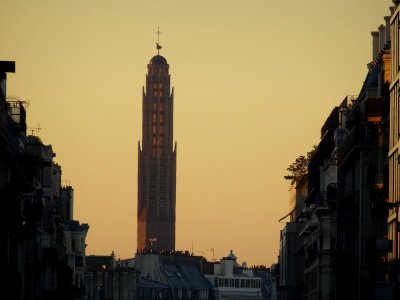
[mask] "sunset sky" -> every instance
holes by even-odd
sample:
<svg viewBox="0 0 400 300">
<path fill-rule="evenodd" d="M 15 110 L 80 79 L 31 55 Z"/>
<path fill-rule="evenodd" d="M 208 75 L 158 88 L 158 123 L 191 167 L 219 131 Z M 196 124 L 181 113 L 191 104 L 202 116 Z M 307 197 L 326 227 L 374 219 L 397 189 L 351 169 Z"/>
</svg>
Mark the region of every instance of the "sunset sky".
<svg viewBox="0 0 400 300">
<path fill-rule="evenodd" d="M 215 258 L 219 259 L 233 249 L 241 263 L 270 265 L 277 261 L 280 229 L 285 225 L 277 221 L 288 212 L 288 182 L 283 178 L 290 163 L 318 143 L 320 128 L 331 111 L 347 94 L 358 94 L 367 71 L 366 64 L 372 60 L 372 40 L 370 32 L 375 31 L 389 13 L 390 0 L 198 0 L 107 0 L 32 1 L 14 0 L 0 0 L 0 60 L 16 60 L 16 73 L 8 76 L 8 94 L 30 101 L 28 111 L 28 127 L 41 127 L 40 136 L 45 144 L 51 144 L 57 155 L 55 159 L 62 166 L 64 183 L 75 188 L 74 218 L 90 225 L 87 241 L 87 254 L 109 255 L 113 250 L 119 258 L 133 257 L 136 250 L 137 171 L 138 142 L 141 138 L 142 91 L 148 62 L 156 54 L 157 28 L 160 28 L 161 53 L 170 64 L 171 84 L 175 87 L 174 138 L 177 142 L 177 199 L 176 248 L 191 251 L 193 243 L 194 253 L 212 259 L 211 247 L 215 249 Z"/>
</svg>

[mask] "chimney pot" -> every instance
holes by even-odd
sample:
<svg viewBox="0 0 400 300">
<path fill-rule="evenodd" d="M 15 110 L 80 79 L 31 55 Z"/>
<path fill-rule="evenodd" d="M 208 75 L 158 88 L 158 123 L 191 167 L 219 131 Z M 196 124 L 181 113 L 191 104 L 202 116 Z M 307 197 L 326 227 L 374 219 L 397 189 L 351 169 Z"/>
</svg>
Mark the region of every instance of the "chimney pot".
<svg viewBox="0 0 400 300">
<path fill-rule="evenodd" d="M 390 19 L 391 17 L 390 16 L 386 16 L 384 17 L 385 23 L 385 33 L 386 37 L 385 38 L 386 43 L 390 41 L 391 40 L 390 35 Z"/>
<path fill-rule="evenodd" d="M 378 27 L 379 33 L 379 44 L 378 53 L 382 50 L 383 50 L 386 43 L 386 37 L 385 26 L 381 25 Z"/>
<path fill-rule="evenodd" d="M 6 81 L 7 77 L 6 73 L 15 73 L 15 62 L 13 61 L 0 61 L 0 91 L 3 95 L 5 100 L 7 95 L 6 88 Z"/>
<path fill-rule="evenodd" d="M 378 51 L 379 45 L 379 32 L 378 32 L 374 31 L 376 32 L 371 32 L 372 38 L 372 62 L 378 56 L 379 50 Z"/>
</svg>

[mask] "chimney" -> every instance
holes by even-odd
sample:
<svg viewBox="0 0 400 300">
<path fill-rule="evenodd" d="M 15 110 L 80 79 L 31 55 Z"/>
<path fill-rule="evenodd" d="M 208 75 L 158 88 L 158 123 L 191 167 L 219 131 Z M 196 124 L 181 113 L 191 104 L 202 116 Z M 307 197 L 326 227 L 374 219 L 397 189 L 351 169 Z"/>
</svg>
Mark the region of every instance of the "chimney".
<svg viewBox="0 0 400 300">
<path fill-rule="evenodd" d="M 386 36 L 385 40 L 387 44 L 391 39 L 390 36 L 390 16 L 386 16 L 384 17 L 385 23 Z"/>
<path fill-rule="evenodd" d="M 2 95 L 1 95 L 5 102 L 5 100 L 7 95 L 6 90 L 6 81 L 7 77 L 6 73 L 15 73 L 15 62 L 11 61 L 0 61 L 0 91 Z"/>
<path fill-rule="evenodd" d="M 394 7 L 392 6 L 390 7 L 389 8 L 390 12 L 390 16 L 393 16 L 394 12 Z"/>
<path fill-rule="evenodd" d="M 379 33 L 379 44 L 378 53 L 383 50 L 385 44 L 386 34 L 385 26 L 381 25 L 378 27 Z"/>
<path fill-rule="evenodd" d="M 379 32 L 375 32 L 371 32 L 372 38 L 372 60 L 373 62 L 378 55 L 379 51 Z"/>
</svg>

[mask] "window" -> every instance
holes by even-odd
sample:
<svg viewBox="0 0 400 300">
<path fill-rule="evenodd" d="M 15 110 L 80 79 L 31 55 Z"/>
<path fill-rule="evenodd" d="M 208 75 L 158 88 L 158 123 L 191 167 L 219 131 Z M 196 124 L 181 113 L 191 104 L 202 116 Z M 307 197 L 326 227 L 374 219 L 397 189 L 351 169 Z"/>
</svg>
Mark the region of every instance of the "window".
<svg viewBox="0 0 400 300">
<path fill-rule="evenodd" d="M 260 288 L 260 280 L 257 280 L 256 283 L 256 288 Z"/>
<path fill-rule="evenodd" d="M 248 278 L 246 281 L 246 288 L 250 288 L 250 281 Z"/>
<path fill-rule="evenodd" d="M 239 279 L 235 279 L 235 287 L 238 288 L 239 286 Z"/>
</svg>

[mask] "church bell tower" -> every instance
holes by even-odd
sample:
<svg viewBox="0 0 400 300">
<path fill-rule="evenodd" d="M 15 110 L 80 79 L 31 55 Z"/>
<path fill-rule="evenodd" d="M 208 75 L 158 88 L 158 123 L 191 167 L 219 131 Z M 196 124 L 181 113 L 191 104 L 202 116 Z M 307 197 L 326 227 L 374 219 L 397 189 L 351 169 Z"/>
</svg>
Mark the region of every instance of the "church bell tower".
<svg viewBox="0 0 400 300">
<path fill-rule="evenodd" d="M 146 77 L 146 86 L 143 90 L 142 144 L 138 146 L 138 196 L 137 219 L 137 250 L 140 252 L 144 250 L 170 251 L 175 249 L 176 194 L 176 145 L 173 141 L 173 104 L 174 100 L 173 87 L 171 92 L 170 83 L 169 66 L 166 59 L 158 53 L 161 47 L 157 42 L 158 54 L 150 60 Z"/>
</svg>

